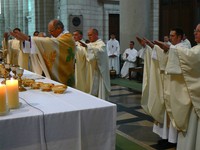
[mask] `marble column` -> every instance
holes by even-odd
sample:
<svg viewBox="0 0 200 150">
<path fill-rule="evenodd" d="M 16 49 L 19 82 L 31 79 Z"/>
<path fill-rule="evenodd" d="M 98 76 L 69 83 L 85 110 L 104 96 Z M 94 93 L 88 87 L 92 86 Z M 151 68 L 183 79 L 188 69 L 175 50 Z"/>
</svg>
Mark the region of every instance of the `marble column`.
<svg viewBox="0 0 200 150">
<path fill-rule="evenodd" d="M 132 39 L 135 43 L 135 47 L 138 51 L 141 48 L 136 40 L 135 36 L 145 37 L 151 40 L 152 34 L 152 25 L 151 4 L 151 0 L 120 0 L 120 41 L 121 53 L 123 53 L 125 49 L 129 47 L 129 43 Z"/>
</svg>

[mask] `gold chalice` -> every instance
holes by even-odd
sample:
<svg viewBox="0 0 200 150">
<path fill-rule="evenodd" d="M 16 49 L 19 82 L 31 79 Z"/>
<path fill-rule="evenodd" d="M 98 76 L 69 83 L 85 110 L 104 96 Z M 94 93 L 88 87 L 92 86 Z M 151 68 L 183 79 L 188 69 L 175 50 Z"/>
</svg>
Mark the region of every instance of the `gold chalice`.
<svg viewBox="0 0 200 150">
<path fill-rule="evenodd" d="M 17 67 L 19 68 L 16 69 L 16 73 L 19 78 L 18 77 L 18 81 L 19 85 L 18 83 L 19 89 L 19 91 L 22 92 L 22 91 L 26 91 L 27 90 L 23 87 L 22 82 L 22 78 L 21 78 L 23 75 L 24 69 L 22 68 Z"/>
</svg>

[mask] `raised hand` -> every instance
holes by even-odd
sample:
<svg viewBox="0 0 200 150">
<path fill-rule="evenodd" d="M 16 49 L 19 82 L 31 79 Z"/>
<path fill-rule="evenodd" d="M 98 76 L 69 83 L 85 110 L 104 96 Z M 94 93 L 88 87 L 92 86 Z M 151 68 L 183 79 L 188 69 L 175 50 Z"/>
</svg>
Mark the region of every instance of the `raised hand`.
<svg viewBox="0 0 200 150">
<path fill-rule="evenodd" d="M 28 40 L 29 40 L 29 36 L 24 34 L 21 32 L 13 33 L 15 32 L 10 32 L 11 35 L 19 40 L 23 41 Z"/>
<path fill-rule="evenodd" d="M 10 36 L 8 32 L 4 32 L 3 37 L 4 35 L 5 40 L 8 40 L 9 36 Z"/>
<path fill-rule="evenodd" d="M 145 47 L 146 45 L 145 41 L 137 36 L 136 38 L 138 42 L 139 42 L 142 47 Z"/>
<path fill-rule="evenodd" d="M 149 40 L 145 38 L 143 38 L 143 39 L 147 45 L 149 45 L 152 49 L 154 47 L 154 43 Z"/>
<path fill-rule="evenodd" d="M 169 50 L 170 45 L 167 44 L 163 42 L 157 40 L 155 41 L 154 41 L 156 45 L 157 45 L 166 52 Z"/>
</svg>

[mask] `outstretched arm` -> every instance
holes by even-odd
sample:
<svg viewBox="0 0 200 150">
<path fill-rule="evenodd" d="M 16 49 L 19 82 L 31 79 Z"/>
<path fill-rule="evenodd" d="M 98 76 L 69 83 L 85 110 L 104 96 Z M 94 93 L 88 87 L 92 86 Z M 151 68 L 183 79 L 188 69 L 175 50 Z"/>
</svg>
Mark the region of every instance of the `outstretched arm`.
<svg viewBox="0 0 200 150">
<path fill-rule="evenodd" d="M 143 38 L 143 39 L 147 45 L 149 45 L 152 49 L 154 47 L 154 43 L 149 40 L 145 38 Z"/>
<path fill-rule="evenodd" d="M 166 52 L 169 50 L 170 46 L 171 45 L 166 44 L 163 42 L 157 40 L 153 42 L 155 42 L 155 44 L 156 44 L 162 49 Z"/>
<path fill-rule="evenodd" d="M 142 39 L 137 36 L 136 38 L 139 43 L 142 47 L 145 47 L 146 45 L 145 41 L 143 40 L 145 39 Z"/>
<path fill-rule="evenodd" d="M 16 33 L 12 32 L 10 32 L 11 35 L 19 40 L 23 41 L 27 40 L 28 41 L 29 40 L 29 36 L 21 32 Z"/>
</svg>

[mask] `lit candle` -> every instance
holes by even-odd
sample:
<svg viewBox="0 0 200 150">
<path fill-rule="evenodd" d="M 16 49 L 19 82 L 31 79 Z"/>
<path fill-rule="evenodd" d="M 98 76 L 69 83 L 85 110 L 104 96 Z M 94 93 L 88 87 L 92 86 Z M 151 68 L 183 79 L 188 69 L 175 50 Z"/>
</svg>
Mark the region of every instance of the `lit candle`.
<svg viewBox="0 0 200 150">
<path fill-rule="evenodd" d="M 7 93 L 8 103 L 9 108 L 18 108 L 19 104 L 19 99 L 18 84 L 18 80 L 10 79 L 12 80 L 6 80 L 6 89 Z"/>
<path fill-rule="evenodd" d="M 6 86 L 4 84 L 0 84 L 0 113 L 6 112 Z"/>
</svg>

